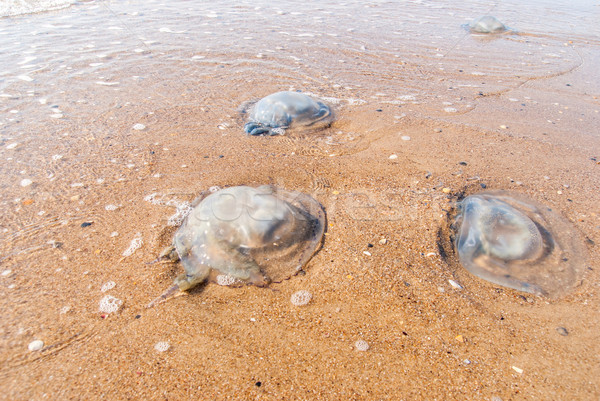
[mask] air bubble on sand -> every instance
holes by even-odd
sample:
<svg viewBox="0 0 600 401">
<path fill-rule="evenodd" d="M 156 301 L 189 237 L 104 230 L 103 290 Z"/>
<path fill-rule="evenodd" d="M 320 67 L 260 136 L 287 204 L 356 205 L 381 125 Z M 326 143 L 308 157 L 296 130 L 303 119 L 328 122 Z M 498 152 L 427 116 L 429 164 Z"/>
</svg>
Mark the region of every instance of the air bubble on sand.
<svg viewBox="0 0 600 401">
<path fill-rule="evenodd" d="M 6 149 L 14 149 L 20 144 L 16 143 L 12 143 L 8 145 L 7 144 Z"/>
<path fill-rule="evenodd" d="M 404 141 L 410 141 L 411 139 L 411 137 L 409 136 L 403 136 L 400 138 Z"/>
<path fill-rule="evenodd" d="M 355 344 L 355 349 L 358 351 L 363 351 L 361 352 L 367 351 L 370 347 L 368 343 L 366 341 L 362 340 L 358 340 Z"/>
<path fill-rule="evenodd" d="M 154 349 L 158 352 L 164 352 L 170 349 L 170 345 L 169 343 L 164 341 L 159 341 L 161 342 L 156 343 L 154 347 Z"/>
<path fill-rule="evenodd" d="M 61 308 L 59 313 L 61 314 L 65 314 L 69 312 L 71 309 L 71 307 L 69 306 L 65 306 Z"/>
<path fill-rule="evenodd" d="M 306 290 L 302 290 L 295 292 L 291 297 L 291 303 L 296 306 L 303 306 L 307 304 L 311 301 L 312 297 L 312 293 Z"/>
<path fill-rule="evenodd" d="M 51 157 L 53 161 L 57 161 L 63 158 L 63 155 L 57 154 L 56 154 Z"/>
<path fill-rule="evenodd" d="M 29 186 L 34 182 L 30 179 L 26 178 L 21 180 L 20 185 L 21 187 L 25 187 Z"/>
<path fill-rule="evenodd" d="M 0 273 L 1 276 L 5 277 L 11 274 L 12 271 L 8 269 L 3 271 L 1 272 L 3 273 Z"/>
<path fill-rule="evenodd" d="M 145 125 L 140 123 L 135 123 L 137 124 L 133 125 L 133 129 L 136 130 L 143 130 L 147 127 Z"/>
<path fill-rule="evenodd" d="M 122 256 L 125 257 L 131 256 L 135 251 L 141 247 L 143 243 L 142 238 L 142 234 L 137 232 L 135 236 L 132 240 L 129 247 L 123 252 Z"/>
<path fill-rule="evenodd" d="M 106 292 L 112 289 L 116 286 L 116 283 L 113 281 L 109 281 L 102 285 L 101 290 L 101 292 Z"/>
<path fill-rule="evenodd" d="M 213 193 L 219 191 L 221 188 L 218 186 L 211 186 L 209 189 L 210 192 Z"/>
<path fill-rule="evenodd" d="M 20 75 L 18 76 L 17 77 L 17 78 L 24 81 L 29 82 L 33 81 L 33 78 L 30 77 L 26 75 Z"/>
<path fill-rule="evenodd" d="M 113 313 L 119 310 L 123 303 L 123 301 L 115 297 L 110 295 L 106 295 L 105 297 L 100 300 L 99 307 L 99 311 L 103 313 Z"/>
<path fill-rule="evenodd" d="M 105 210 L 109 211 L 113 211 L 118 209 L 119 206 L 112 204 L 110 204 L 105 206 Z"/>
<path fill-rule="evenodd" d="M 456 113 L 458 110 L 455 108 L 451 107 L 448 107 L 444 108 L 444 111 L 448 113 Z"/>
</svg>

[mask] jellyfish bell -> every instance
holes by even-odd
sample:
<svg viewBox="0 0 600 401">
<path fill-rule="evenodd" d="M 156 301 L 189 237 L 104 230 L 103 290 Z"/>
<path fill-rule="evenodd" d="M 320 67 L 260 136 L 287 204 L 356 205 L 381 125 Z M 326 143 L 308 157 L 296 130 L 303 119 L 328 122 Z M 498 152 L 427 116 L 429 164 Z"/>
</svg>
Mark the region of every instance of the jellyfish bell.
<svg viewBox="0 0 600 401">
<path fill-rule="evenodd" d="M 455 248 L 461 265 L 473 274 L 495 284 L 534 294 L 555 297 L 565 294 L 579 283 L 584 270 L 585 250 L 575 228 L 566 220 L 550 209 L 518 194 L 500 191 L 476 193 L 463 199 L 457 206 L 458 211 L 454 225 L 456 231 Z"/>
<path fill-rule="evenodd" d="M 325 216 L 321 205 L 309 195 L 268 186 L 256 187 L 238 186 L 219 190 L 200 199 L 175 234 L 172 247 L 164 255 L 181 261 L 185 272 L 176 278 L 173 286 L 148 306 L 150 306 L 186 291 L 205 281 L 213 281 L 223 285 L 235 285 L 250 284 L 263 287 L 273 282 L 280 282 L 298 273 L 318 250 L 321 244 L 325 226 Z"/>
<path fill-rule="evenodd" d="M 316 130 L 324 128 L 330 124 L 333 118 L 330 107 L 324 103 L 316 100 L 309 96 L 302 93 L 289 91 L 282 91 L 266 96 L 253 105 L 249 111 L 249 121 L 245 124 L 244 129 L 247 134 L 255 136 L 260 135 L 280 135 L 285 133 L 287 129 L 301 130 Z"/>
<path fill-rule="evenodd" d="M 470 22 L 469 24 L 465 25 L 465 28 L 474 33 L 492 34 L 505 32 L 510 29 L 507 27 L 495 17 L 489 15 L 480 17 Z"/>
</svg>

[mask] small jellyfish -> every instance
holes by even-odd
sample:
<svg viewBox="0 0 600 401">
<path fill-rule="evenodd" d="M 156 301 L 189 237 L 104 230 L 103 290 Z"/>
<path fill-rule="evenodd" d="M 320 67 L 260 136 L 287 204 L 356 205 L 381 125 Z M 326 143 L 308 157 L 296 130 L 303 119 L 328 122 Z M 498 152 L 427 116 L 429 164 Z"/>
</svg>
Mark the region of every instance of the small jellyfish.
<svg viewBox="0 0 600 401">
<path fill-rule="evenodd" d="M 318 249 L 321 243 L 325 227 L 325 216 L 321 205 L 308 195 L 267 186 L 256 187 L 238 186 L 220 190 L 206 195 L 197 200 L 192 210 L 174 236 L 173 246 L 166 249 L 161 256 L 173 260 L 180 260 L 186 272 L 176 278 L 172 287 L 148 306 L 180 294 L 207 280 L 213 281 L 223 285 L 225 276 L 227 285 L 246 284 L 265 286 L 272 282 L 280 282 L 298 273 Z"/>
<path fill-rule="evenodd" d="M 292 129 L 301 128 L 315 130 L 323 128 L 329 125 L 332 119 L 332 114 L 330 109 L 327 105 L 301 93 L 289 91 L 282 91 L 266 96 L 253 105 L 249 113 L 249 120 L 244 127 L 245 132 L 250 135 L 271 135 L 284 134 L 286 129 Z"/>
<path fill-rule="evenodd" d="M 458 205 L 458 213 L 455 225 L 457 232 L 455 245 L 461 264 L 474 275 L 499 285 L 534 294 L 555 297 L 567 292 L 579 283 L 584 269 L 585 252 L 576 230 L 570 223 L 547 207 L 538 204 L 517 194 L 496 191 L 480 193 L 466 197 Z"/>
<path fill-rule="evenodd" d="M 477 33 L 483 33 L 487 34 L 492 33 L 501 33 L 510 30 L 496 18 L 492 16 L 483 16 L 476 19 L 467 25 L 468 29 L 472 32 Z"/>
</svg>

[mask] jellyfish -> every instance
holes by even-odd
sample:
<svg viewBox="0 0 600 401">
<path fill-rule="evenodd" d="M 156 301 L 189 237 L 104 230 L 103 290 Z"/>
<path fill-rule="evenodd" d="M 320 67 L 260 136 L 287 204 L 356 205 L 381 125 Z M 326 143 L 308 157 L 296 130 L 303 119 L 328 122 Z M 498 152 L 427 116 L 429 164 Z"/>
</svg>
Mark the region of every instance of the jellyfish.
<svg viewBox="0 0 600 401">
<path fill-rule="evenodd" d="M 504 32 L 508 30 L 508 28 L 496 18 L 492 16 L 484 16 L 474 20 L 470 23 L 467 26 L 470 31 L 476 33 L 483 33 L 487 34 L 492 33 L 499 33 Z"/>
<path fill-rule="evenodd" d="M 302 93 L 289 91 L 282 91 L 267 96 L 258 101 L 251 109 L 249 115 L 249 120 L 244 127 L 245 132 L 250 135 L 275 135 L 285 133 L 285 129 L 318 129 L 323 128 L 331 123 L 332 115 L 330 108 L 326 104 L 315 100 L 309 96 Z"/>
<path fill-rule="evenodd" d="M 478 193 L 464 198 L 458 205 L 458 213 L 455 224 L 457 230 L 455 246 L 461 264 L 471 273 L 483 279 L 496 284 L 532 294 L 554 297 L 564 294 L 579 283 L 584 268 L 585 250 L 575 228 L 567 221 L 549 208 L 538 204 L 518 194 L 499 191 Z"/>
<path fill-rule="evenodd" d="M 253 187 L 239 186 L 223 189 L 200 198 L 174 236 L 173 245 L 163 251 L 162 256 L 182 263 L 185 272 L 175 279 L 173 286 L 149 305 L 150 306 L 186 291 L 205 281 L 213 281 L 223 285 L 249 284 L 263 287 L 273 282 L 280 282 L 300 272 L 321 245 L 325 227 L 325 216 L 321 205 L 309 195 L 268 186 Z"/>
</svg>

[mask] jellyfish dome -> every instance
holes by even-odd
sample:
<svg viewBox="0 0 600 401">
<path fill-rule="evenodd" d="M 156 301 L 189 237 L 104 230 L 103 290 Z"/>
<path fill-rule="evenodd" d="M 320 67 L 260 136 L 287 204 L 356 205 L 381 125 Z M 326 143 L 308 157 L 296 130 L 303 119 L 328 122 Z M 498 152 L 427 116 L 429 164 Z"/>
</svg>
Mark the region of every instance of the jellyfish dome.
<svg viewBox="0 0 600 401">
<path fill-rule="evenodd" d="M 324 128 L 331 123 L 332 115 L 330 108 L 322 102 L 315 100 L 311 97 L 302 93 L 289 91 L 282 91 L 267 96 L 258 101 L 251 109 L 249 113 L 249 120 L 244 127 L 245 132 L 250 135 L 273 135 L 284 134 L 287 129 L 308 129 L 312 130 Z"/>
<path fill-rule="evenodd" d="M 175 255 L 174 260 L 180 260 L 186 272 L 176 278 L 173 286 L 148 306 L 154 305 L 208 280 L 223 285 L 250 284 L 258 286 L 265 286 L 272 282 L 280 282 L 298 273 L 304 267 L 321 245 L 325 227 L 325 216 L 321 205 L 309 195 L 268 186 L 253 187 L 239 186 L 223 189 L 200 198 L 175 235 L 169 255 Z"/>
<path fill-rule="evenodd" d="M 499 191 L 474 194 L 465 198 L 458 205 L 458 213 L 455 224 L 457 230 L 455 246 L 462 266 L 475 275 L 493 283 L 525 292 L 553 297 L 566 293 L 579 283 L 584 269 L 585 249 L 575 228 L 566 220 L 549 208 L 538 204 L 518 194 Z"/>
<path fill-rule="evenodd" d="M 483 33 L 487 34 L 492 33 L 499 33 L 507 31 L 509 29 L 495 17 L 491 16 L 483 16 L 472 21 L 468 26 L 470 31 L 476 33 Z"/>
</svg>

